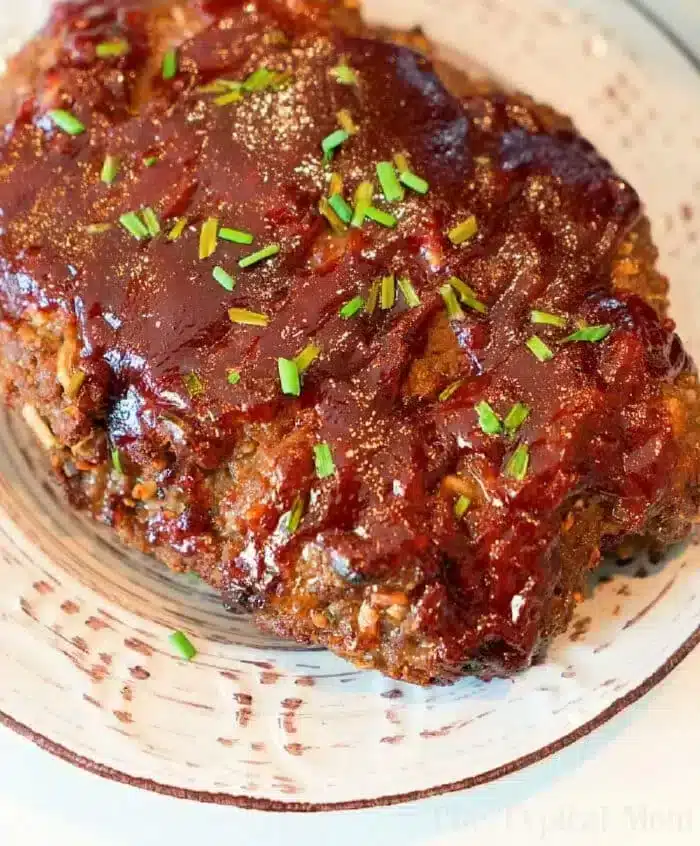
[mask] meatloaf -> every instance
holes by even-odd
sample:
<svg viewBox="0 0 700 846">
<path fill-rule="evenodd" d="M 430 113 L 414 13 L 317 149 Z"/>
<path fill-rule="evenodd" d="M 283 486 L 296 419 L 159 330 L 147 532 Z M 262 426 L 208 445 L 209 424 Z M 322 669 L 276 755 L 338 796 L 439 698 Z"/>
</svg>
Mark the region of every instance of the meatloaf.
<svg viewBox="0 0 700 846">
<path fill-rule="evenodd" d="M 667 289 L 638 196 L 565 118 L 525 96 L 434 67 L 418 37 L 392 37 L 367 30 L 340 3 L 275 0 L 150 3 L 82 0 L 58 3 L 45 30 L 12 61 L 0 89 L 5 130 L 0 143 L 0 376 L 3 394 L 35 431 L 72 503 L 177 571 L 193 571 L 220 591 L 227 605 L 249 609 L 258 625 L 285 638 L 326 646 L 352 662 L 413 683 L 445 683 L 464 675 L 508 675 L 528 666 L 568 624 L 587 575 L 604 554 L 661 549 L 685 537 L 698 506 L 698 390 L 694 368 L 667 315 Z"/>
</svg>

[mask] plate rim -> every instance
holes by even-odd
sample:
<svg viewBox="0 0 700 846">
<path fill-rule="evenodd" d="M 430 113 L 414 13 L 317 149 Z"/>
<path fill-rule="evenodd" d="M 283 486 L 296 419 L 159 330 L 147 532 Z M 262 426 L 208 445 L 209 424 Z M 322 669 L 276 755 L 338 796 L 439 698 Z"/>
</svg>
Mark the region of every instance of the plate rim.
<svg viewBox="0 0 700 846">
<path fill-rule="evenodd" d="M 608 723 L 655 688 L 671 674 L 700 643 L 700 624 L 683 643 L 649 676 L 636 687 L 617 699 L 598 714 L 575 729 L 534 751 L 499 766 L 466 778 L 421 789 L 371 798 L 330 802 L 290 802 L 246 795 L 184 788 L 129 774 L 81 755 L 54 741 L 0 709 L 0 725 L 29 740 L 36 746 L 57 758 L 105 780 L 141 789 L 156 794 L 203 804 L 279 813 L 318 813 L 382 808 L 460 792 L 488 784 L 541 762 L 572 745 Z M 639 0 L 622 0 L 631 14 L 644 21 L 669 46 L 682 57 L 692 71 L 700 77 L 700 57 L 666 21 Z"/>
</svg>

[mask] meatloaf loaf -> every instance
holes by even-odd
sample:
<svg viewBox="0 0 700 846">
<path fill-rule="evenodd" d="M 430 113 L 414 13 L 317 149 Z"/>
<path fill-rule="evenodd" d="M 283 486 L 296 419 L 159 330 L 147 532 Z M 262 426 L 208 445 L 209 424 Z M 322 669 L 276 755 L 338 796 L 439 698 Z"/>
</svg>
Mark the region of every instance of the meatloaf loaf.
<svg viewBox="0 0 700 846">
<path fill-rule="evenodd" d="M 357 664 L 415 683 L 448 682 L 464 674 L 507 675 L 526 667 L 566 627 L 589 570 L 608 552 L 663 548 L 685 537 L 698 506 L 698 391 L 694 368 L 667 316 L 667 288 L 637 195 L 565 118 L 527 97 L 437 70 L 419 44 L 370 32 L 336 3 L 269 0 L 161 4 L 91 0 L 58 3 L 46 28 L 12 63 L 0 89 L 6 129 L 0 142 L 0 376 L 3 394 L 34 430 L 73 503 L 176 570 L 195 572 L 266 629 L 297 641 L 324 645 Z"/>
</svg>

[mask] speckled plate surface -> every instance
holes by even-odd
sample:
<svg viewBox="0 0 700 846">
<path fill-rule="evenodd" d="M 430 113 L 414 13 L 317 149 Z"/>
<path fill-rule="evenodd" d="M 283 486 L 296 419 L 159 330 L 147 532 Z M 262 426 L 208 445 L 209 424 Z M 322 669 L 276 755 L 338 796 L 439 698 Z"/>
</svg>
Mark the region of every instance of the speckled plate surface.
<svg viewBox="0 0 700 846">
<path fill-rule="evenodd" d="M 120 547 L 111 536 L 69 512 L 46 478 L 45 459 L 17 419 L 1 412 L 0 429 L 0 719 L 51 751 L 99 774 L 177 796 L 256 807 L 309 810 L 382 804 L 477 785 L 536 761 L 584 735 L 650 689 L 700 640 L 700 554 L 693 540 L 656 566 L 641 560 L 625 569 L 615 568 L 578 609 L 572 628 L 551 648 L 547 662 L 512 680 L 484 684 L 467 680 L 450 688 L 425 690 L 395 684 L 373 673 L 360 672 L 321 650 L 300 650 L 256 633 L 245 620 L 225 613 L 212 592 Z M 695 277 L 700 261 L 700 220 L 695 213 L 700 190 L 700 65 L 641 14 L 632 0 L 366 0 L 366 12 L 372 20 L 405 27 L 420 23 L 453 60 L 468 53 L 495 75 L 574 115 L 582 129 L 638 188 L 647 201 L 666 270 L 672 276 L 674 313 L 692 352 L 700 354 L 700 316 Z M 0 0 L 0 46 L 9 52 L 41 23 L 49 0 L 27 0 L 19 7 Z M 191 665 L 171 655 L 166 635 L 177 627 L 186 630 L 200 651 Z"/>
</svg>

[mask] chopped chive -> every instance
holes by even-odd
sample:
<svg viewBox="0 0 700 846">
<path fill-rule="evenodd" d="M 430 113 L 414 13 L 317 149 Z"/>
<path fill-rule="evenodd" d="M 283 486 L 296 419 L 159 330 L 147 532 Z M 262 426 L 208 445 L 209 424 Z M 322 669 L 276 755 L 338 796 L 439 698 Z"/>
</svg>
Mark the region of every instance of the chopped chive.
<svg viewBox="0 0 700 846">
<path fill-rule="evenodd" d="M 518 402 L 510 410 L 504 421 L 504 428 L 509 435 L 514 435 L 527 419 L 530 414 L 530 410 L 528 406 L 522 403 Z"/>
<path fill-rule="evenodd" d="M 141 213 L 149 234 L 153 237 L 157 237 L 161 232 L 161 227 L 158 218 L 153 209 L 149 207 L 145 207 Z"/>
<path fill-rule="evenodd" d="M 357 296 L 344 304 L 339 311 L 340 318 L 347 320 L 361 312 L 365 305 L 364 299 L 360 296 Z"/>
<path fill-rule="evenodd" d="M 464 383 L 464 380 L 457 380 L 446 387 L 438 396 L 438 400 L 441 402 L 445 402 L 451 398 L 459 389 Z"/>
<path fill-rule="evenodd" d="M 336 116 L 340 127 L 344 130 L 351 136 L 356 134 L 359 132 L 359 128 L 355 123 L 349 110 L 345 109 L 341 109 Z"/>
<path fill-rule="evenodd" d="M 376 169 L 381 188 L 388 203 L 399 202 L 403 200 L 405 193 L 398 179 L 392 162 L 386 161 L 377 162 Z"/>
<path fill-rule="evenodd" d="M 527 474 L 530 458 L 528 444 L 520 444 L 510 458 L 506 466 L 505 471 L 506 475 L 519 481 L 524 480 Z"/>
<path fill-rule="evenodd" d="M 332 172 L 329 183 L 329 195 L 332 196 L 336 194 L 342 194 L 343 190 L 343 178 L 341 174 L 337 172 Z"/>
<path fill-rule="evenodd" d="M 146 168 L 150 168 L 157 164 L 159 160 L 159 156 L 151 156 L 143 158 L 143 163 Z"/>
<path fill-rule="evenodd" d="M 321 348 L 311 342 L 293 359 L 300 374 L 304 374 L 321 353 Z"/>
<path fill-rule="evenodd" d="M 545 362 L 553 359 L 554 355 L 553 351 L 536 335 L 530 338 L 525 344 L 535 357 L 541 362 Z"/>
<path fill-rule="evenodd" d="M 123 469 L 120 452 L 118 448 L 114 448 L 111 452 L 111 461 L 113 469 L 120 475 L 123 475 Z"/>
<path fill-rule="evenodd" d="M 408 157 L 406 153 L 396 153 L 394 156 L 394 162 L 400 174 L 404 174 L 410 170 L 410 167 Z"/>
<path fill-rule="evenodd" d="M 462 518 L 471 505 L 471 500 L 467 497 L 461 494 L 456 501 L 454 507 L 454 514 L 458 519 Z"/>
<path fill-rule="evenodd" d="M 374 192 L 374 186 L 372 182 L 368 181 L 363 181 L 357 187 L 354 198 L 355 208 L 351 224 L 355 228 L 361 227 L 364 221 L 367 212 L 371 206 Z"/>
<path fill-rule="evenodd" d="M 330 70 L 330 74 L 341 84 L 354 86 L 358 84 L 358 77 L 356 71 L 345 62 L 341 62 L 340 64 Z"/>
<path fill-rule="evenodd" d="M 536 324 L 550 325 L 561 328 L 566 327 L 567 320 L 563 317 L 548 312 L 533 310 L 530 315 L 531 323 Z"/>
<path fill-rule="evenodd" d="M 388 228 L 394 228 L 398 222 L 397 218 L 390 214 L 374 207 L 370 205 L 365 211 L 365 216 L 375 222 Z"/>
<path fill-rule="evenodd" d="M 380 308 L 383 310 L 388 310 L 394 307 L 396 297 L 395 274 L 391 274 L 384 277 L 381 281 Z"/>
<path fill-rule="evenodd" d="M 242 87 L 246 92 L 251 93 L 262 91 L 271 88 L 276 88 L 289 81 L 291 78 L 290 74 L 272 71 L 265 67 L 260 67 L 250 74 L 247 79 L 243 82 Z"/>
<path fill-rule="evenodd" d="M 562 343 L 577 342 L 584 342 L 595 343 L 601 341 L 609 335 L 612 330 L 612 326 L 608 324 L 604 325 L 600 325 L 584 327 L 563 339 Z"/>
<path fill-rule="evenodd" d="M 226 85 L 224 80 L 216 80 L 212 82 L 201 86 L 199 86 L 195 89 L 197 93 L 204 94 L 220 94 L 232 90 Z M 236 86 L 240 86 L 239 82 Z"/>
<path fill-rule="evenodd" d="M 380 282 L 376 281 L 371 285 L 364 310 L 370 315 L 374 313 L 379 300 Z"/>
<path fill-rule="evenodd" d="M 230 292 L 234 290 L 237 281 L 223 268 L 220 266 L 216 266 L 213 270 L 212 274 L 214 279 L 226 290 Z"/>
<path fill-rule="evenodd" d="M 230 308 L 228 311 L 230 321 L 235 324 L 256 326 L 261 327 L 268 327 L 270 319 L 267 315 L 239 308 Z"/>
<path fill-rule="evenodd" d="M 101 181 L 106 184 L 111 184 L 115 181 L 120 169 L 120 159 L 113 155 L 107 155 L 104 161 L 101 173 Z"/>
<path fill-rule="evenodd" d="M 340 147 L 350 138 L 350 134 L 343 129 L 338 129 L 322 140 L 321 145 L 324 155 L 324 160 L 328 162 L 332 160 L 335 150 Z"/>
<path fill-rule="evenodd" d="M 295 361 L 283 358 L 278 358 L 278 368 L 281 386 L 282 390 L 284 394 L 298 397 L 301 393 L 301 384 L 299 370 Z"/>
<path fill-rule="evenodd" d="M 241 102 L 244 98 L 243 94 L 237 90 L 233 90 L 216 97 L 213 102 L 216 106 L 221 107 L 235 103 Z"/>
<path fill-rule="evenodd" d="M 227 380 L 228 384 L 235 386 L 240 382 L 241 378 L 239 371 L 232 369 L 227 369 Z"/>
<path fill-rule="evenodd" d="M 400 174 L 400 180 L 402 184 L 417 193 L 424 195 L 428 193 L 429 189 L 429 183 L 424 179 L 409 171 L 405 171 Z"/>
<path fill-rule="evenodd" d="M 205 389 L 203 381 L 196 372 L 193 371 L 183 375 L 183 382 L 190 397 L 194 398 L 203 394 Z"/>
<path fill-rule="evenodd" d="M 402 277 L 397 280 L 397 283 L 407 305 L 411 308 L 415 308 L 421 305 L 421 301 L 412 284 L 408 277 Z"/>
<path fill-rule="evenodd" d="M 345 224 L 331 206 L 328 199 L 326 197 L 322 197 L 319 202 L 319 206 L 318 206 L 320 214 L 326 218 L 335 234 L 342 234 L 347 229 Z"/>
<path fill-rule="evenodd" d="M 168 236 L 168 241 L 174 241 L 178 240 L 181 236 L 187 224 L 187 217 L 179 217 L 170 232 Z"/>
<path fill-rule="evenodd" d="M 176 75 L 178 71 L 178 56 L 176 48 L 171 48 L 164 54 L 162 65 L 162 78 L 167 81 L 173 79 Z"/>
<path fill-rule="evenodd" d="M 129 43 L 124 39 L 115 39 L 117 40 L 102 42 L 96 45 L 96 55 L 100 58 L 116 58 L 121 57 L 129 53 L 130 47 Z"/>
<path fill-rule="evenodd" d="M 482 314 L 486 314 L 488 310 L 487 306 L 477 298 L 476 294 L 471 287 L 456 276 L 451 276 L 448 283 L 455 289 L 460 296 L 461 301 L 470 308 Z"/>
<path fill-rule="evenodd" d="M 108 223 L 96 223 L 94 224 L 89 224 L 85 227 L 85 231 L 89 234 L 102 234 L 112 229 L 112 224 Z"/>
<path fill-rule="evenodd" d="M 440 293 L 446 305 L 448 318 L 451 320 L 463 320 L 465 315 L 458 302 L 453 289 L 450 284 L 446 284 L 440 287 Z"/>
<path fill-rule="evenodd" d="M 297 495 L 294 501 L 291 509 L 287 516 L 286 527 L 289 534 L 295 533 L 299 526 L 304 515 L 305 506 L 304 501 L 301 496 Z"/>
<path fill-rule="evenodd" d="M 333 210 L 344 223 L 349 224 L 353 217 L 353 210 L 340 193 L 335 193 L 329 198 L 328 203 Z"/>
<path fill-rule="evenodd" d="M 253 234 L 243 231 L 224 227 L 219 230 L 219 238 L 234 243 L 248 245 L 252 244 L 254 240 Z"/>
<path fill-rule="evenodd" d="M 182 631 L 177 631 L 169 635 L 168 639 L 171 644 L 183 659 L 190 661 L 197 655 L 197 651 L 187 636 Z"/>
<path fill-rule="evenodd" d="M 335 466 L 330 446 L 326 443 L 321 443 L 314 446 L 314 453 L 316 473 L 319 479 L 324 479 L 331 476 L 335 473 Z"/>
<path fill-rule="evenodd" d="M 216 251 L 218 240 L 218 219 L 209 217 L 202 226 L 200 234 L 199 249 L 199 259 L 203 260 L 211 256 Z"/>
<path fill-rule="evenodd" d="M 491 435 L 499 435 L 502 431 L 502 424 L 500 419 L 488 402 L 481 400 L 475 407 L 478 417 L 480 427 L 484 433 Z"/>
<path fill-rule="evenodd" d="M 464 221 L 453 228 L 448 234 L 450 241 L 456 246 L 462 245 L 474 237 L 478 231 L 478 225 L 476 217 L 472 215 Z"/>
<path fill-rule="evenodd" d="M 47 113 L 55 125 L 66 133 L 72 136 L 80 135 L 86 131 L 85 125 L 73 114 L 63 109 L 56 109 Z"/>
<path fill-rule="evenodd" d="M 256 252 L 243 258 L 239 262 L 239 267 L 243 269 L 247 268 L 276 255 L 280 252 L 280 246 L 277 244 L 271 244 Z"/>
<path fill-rule="evenodd" d="M 135 212 L 130 212 L 121 216 L 119 219 L 120 224 L 135 238 L 140 241 L 141 240 L 148 237 L 149 231 L 144 223 Z"/>
</svg>

